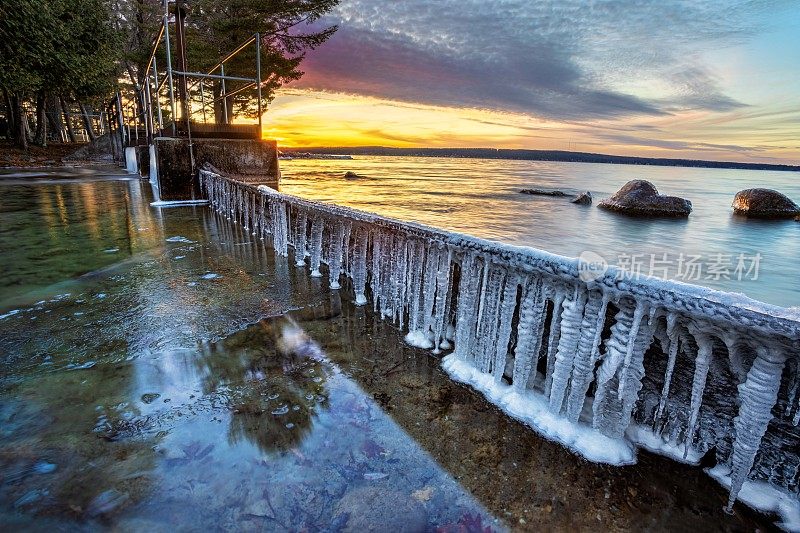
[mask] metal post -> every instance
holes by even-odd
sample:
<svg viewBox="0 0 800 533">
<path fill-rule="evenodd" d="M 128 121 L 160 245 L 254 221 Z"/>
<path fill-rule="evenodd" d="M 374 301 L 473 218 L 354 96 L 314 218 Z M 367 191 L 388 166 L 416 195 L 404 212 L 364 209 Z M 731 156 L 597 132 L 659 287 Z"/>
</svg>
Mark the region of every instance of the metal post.
<svg viewBox="0 0 800 533">
<path fill-rule="evenodd" d="M 260 141 L 262 137 L 262 98 L 261 87 L 262 83 L 261 72 L 261 46 L 260 33 L 256 33 L 256 70 L 257 92 L 257 101 L 258 123 L 258 137 Z"/>
<path fill-rule="evenodd" d="M 147 114 L 146 120 L 148 120 L 149 124 L 147 141 L 148 145 L 151 143 L 154 136 L 154 119 L 152 107 L 152 96 L 150 84 L 150 78 L 149 73 L 146 78 L 146 82 Z"/>
<path fill-rule="evenodd" d="M 163 121 L 162 111 L 160 103 L 159 83 L 158 78 L 158 72 L 156 62 L 156 58 L 154 55 L 152 65 L 153 74 L 156 92 L 156 103 L 158 114 L 159 131 L 164 128 Z"/>
<path fill-rule="evenodd" d="M 206 123 L 206 105 L 204 95 L 204 90 L 203 81 L 201 78 L 200 82 L 201 104 L 202 108 L 203 122 Z"/>
<path fill-rule="evenodd" d="M 138 124 L 139 126 L 140 111 L 137 104 L 137 99 L 138 98 L 134 97 L 133 108 L 133 112 L 134 136 L 137 147 L 139 143 L 138 134 L 139 129 Z"/>
<path fill-rule="evenodd" d="M 171 50 L 169 37 L 168 14 L 168 0 L 164 0 L 165 13 L 164 16 L 164 32 L 165 46 L 167 65 L 167 71 L 169 90 L 170 103 L 172 123 L 173 136 L 176 136 L 176 124 L 175 101 L 173 79 L 172 73 Z"/>
<path fill-rule="evenodd" d="M 177 97 L 182 117 L 188 122 L 191 114 L 187 82 L 186 76 L 187 68 L 185 34 L 185 21 L 188 9 L 187 0 L 175 0 L 174 6 L 175 12 L 175 20 L 176 56 L 179 73 Z"/>
<path fill-rule="evenodd" d="M 228 124 L 229 120 L 228 117 L 228 113 L 226 93 L 226 85 L 224 77 L 225 76 L 224 67 L 224 62 L 220 66 L 220 73 L 223 77 L 221 81 L 221 93 L 223 105 L 223 119 L 225 124 Z"/>
</svg>

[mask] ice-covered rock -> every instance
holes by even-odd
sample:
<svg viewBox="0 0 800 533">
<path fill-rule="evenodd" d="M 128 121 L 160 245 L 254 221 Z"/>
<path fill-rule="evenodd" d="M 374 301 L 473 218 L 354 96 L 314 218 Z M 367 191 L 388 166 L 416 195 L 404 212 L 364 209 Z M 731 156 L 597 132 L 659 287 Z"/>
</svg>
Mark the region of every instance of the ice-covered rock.
<svg viewBox="0 0 800 533">
<path fill-rule="evenodd" d="M 619 191 L 609 198 L 605 199 L 598 203 L 598 207 L 627 215 L 647 217 L 686 217 L 692 212 L 692 205 L 690 201 L 679 197 L 661 195 L 650 181 L 643 180 L 632 180 L 625 184 Z"/>
<path fill-rule="evenodd" d="M 571 200 L 571 204 L 572 203 L 583 205 L 591 205 L 593 200 L 591 192 L 585 191 L 580 193 Z"/>
<path fill-rule="evenodd" d="M 800 207 L 794 202 L 786 196 L 779 192 L 771 189 L 759 188 L 754 188 L 737 192 L 732 204 L 733 209 L 736 214 L 742 215 L 753 218 L 790 218 L 797 217 L 800 221 Z"/>
</svg>

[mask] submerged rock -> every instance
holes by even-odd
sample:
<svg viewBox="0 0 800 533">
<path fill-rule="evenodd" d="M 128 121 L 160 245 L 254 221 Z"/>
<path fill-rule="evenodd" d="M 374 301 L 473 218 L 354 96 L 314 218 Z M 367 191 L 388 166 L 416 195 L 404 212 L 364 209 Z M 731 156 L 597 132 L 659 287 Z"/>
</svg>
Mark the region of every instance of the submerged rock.
<svg viewBox="0 0 800 533">
<path fill-rule="evenodd" d="M 386 486 L 362 486 L 346 493 L 337 505 L 334 520 L 340 523 L 342 531 L 380 531 L 415 532 L 426 530 L 428 519 L 426 510 L 417 500 Z"/>
<path fill-rule="evenodd" d="M 740 191 L 736 194 L 732 204 L 735 213 L 753 218 L 786 218 L 799 217 L 795 219 L 800 219 L 800 207 L 794 202 L 786 196 L 779 192 L 771 189 L 759 188 L 754 188 Z"/>
<path fill-rule="evenodd" d="M 523 189 L 519 192 L 523 194 L 535 195 L 539 195 L 559 197 L 566 197 L 571 195 L 563 191 L 558 190 L 536 189 Z"/>
<path fill-rule="evenodd" d="M 611 197 L 603 200 L 597 205 L 599 207 L 627 215 L 649 217 L 686 217 L 692 212 L 692 205 L 690 201 L 680 197 L 661 195 L 652 183 L 646 180 L 632 180 L 627 183 L 616 193 Z"/>
<path fill-rule="evenodd" d="M 583 205 L 588 205 L 592 204 L 593 197 L 589 191 L 585 191 L 580 193 L 570 201 L 573 203 Z"/>
</svg>

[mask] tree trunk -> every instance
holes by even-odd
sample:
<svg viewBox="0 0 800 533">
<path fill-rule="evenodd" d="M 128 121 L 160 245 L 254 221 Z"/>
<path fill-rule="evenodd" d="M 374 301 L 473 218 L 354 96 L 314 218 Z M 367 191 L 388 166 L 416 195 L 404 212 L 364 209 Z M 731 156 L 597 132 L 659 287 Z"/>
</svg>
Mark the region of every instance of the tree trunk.
<svg viewBox="0 0 800 533">
<path fill-rule="evenodd" d="M 3 92 L 4 102 L 6 109 L 7 130 L 5 136 L 10 140 L 14 138 L 15 127 L 16 121 L 16 111 L 12 103 L 12 99 L 7 90 L 3 87 Z"/>
<path fill-rule="evenodd" d="M 27 128 L 24 109 L 22 107 L 22 100 L 17 94 L 12 97 L 13 102 L 12 106 L 14 110 L 15 117 L 15 136 L 14 134 L 16 145 L 27 151 L 28 147 Z"/>
<path fill-rule="evenodd" d="M 88 112 L 85 105 L 81 102 L 79 102 L 79 105 L 85 128 L 90 141 L 91 142 L 95 142 L 96 138 Z"/>
<path fill-rule="evenodd" d="M 213 92 L 214 104 L 213 102 L 214 119 L 216 124 L 230 124 L 233 118 L 233 98 L 229 97 L 224 99 L 218 99 L 221 95 L 221 83 L 216 81 L 213 85 Z M 222 105 L 227 105 L 227 121 L 226 119 L 225 110 Z"/>
<path fill-rule="evenodd" d="M 61 106 L 58 98 L 52 95 L 47 97 L 47 116 L 48 122 L 53 133 L 57 137 L 60 142 L 64 142 L 63 131 L 63 124 Z"/>
<path fill-rule="evenodd" d="M 42 147 L 46 147 L 47 143 L 47 131 L 46 108 L 46 96 L 44 91 L 38 91 L 36 99 L 36 126 L 33 143 Z"/>
<path fill-rule="evenodd" d="M 76 139 L 75 134 L 73 129 L 71 113 L 70 113 L 68 105 L 64 102 L 63 98 L 59 97 L 59 101 L 64 114 L 68 139 L 72 143 L 76 143 Z"/>
</svg>

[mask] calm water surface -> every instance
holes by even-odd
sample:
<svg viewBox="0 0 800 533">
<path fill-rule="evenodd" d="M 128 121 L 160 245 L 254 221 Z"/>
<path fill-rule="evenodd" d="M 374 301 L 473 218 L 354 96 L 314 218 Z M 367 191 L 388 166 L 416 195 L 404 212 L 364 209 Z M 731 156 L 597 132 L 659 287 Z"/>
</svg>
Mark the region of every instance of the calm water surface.
<svg viewBox="0 0 800 533">
<path fill-rule="evenodd" d="M 193 530 L 425 531 L 458 532 L 512 529 L 528 530 L 629 529 L 751 530 L 771 522 L 739 507 L 733 517 L 721 512 L 727 493 L 700 470 L 642 452 L 638 465 L 619 469 L 587 463 L 508 418 L 471 391 L 450 381 L 431 355 L 403 344 L 399 332 L 350 302 L 349 290 L 330 291 L 326 283 L 293 266 L 293 258 L 276 258 L 270 248 L 204 207 L 153 208 L 147 183 L 96 170 L 85 175 L 29 177 L 24 172 L 0 179 L 0 511 L 1 529 L 154 531 Z"/>
<path fill-rule="evenodd" d="M 353 160 L 301 160 L 281 161 L 282 191 L 317 200 L 326 201 L 508 243 L 529 246 L 575 258 L 585 251 L 595 251 L 612 264 L 627 266 L 644 274 L 652 274 L 733 292 L 740 292 L 762 301 L 787 307 L 800 306 L 800 223 L 792 221 L 750 221 L 733 215 L 730 206 L 736 191 L 756 187 L 775 188 L 800 203 L 800 175 L 795 172 L 781 172 L 622 165 L 443 158 L 387 157 L 358 157 Z M 523 188 L 551 188 L 573 193 L 589 189 L 596 202 L 609 196 L 631 179 L 647 179 L 655 184 L 660 193 L 685 197 L 693 202 L 693 211 L 688 220 L 650 220 L 629 218 L 590 206 L 571 205 L 569 199 L 519 194 Z M 693 257 L 702 270 L 677 270 L 683 254 L 685 263 Z M 344 172 L 353 171 L 367 179 L 344 180 Z M 761 255 L 759 266 L 748 273 L 757 253 Z M 739 255 L 743 254 L 743 268 L 737 271 Z"/>
</svg>

